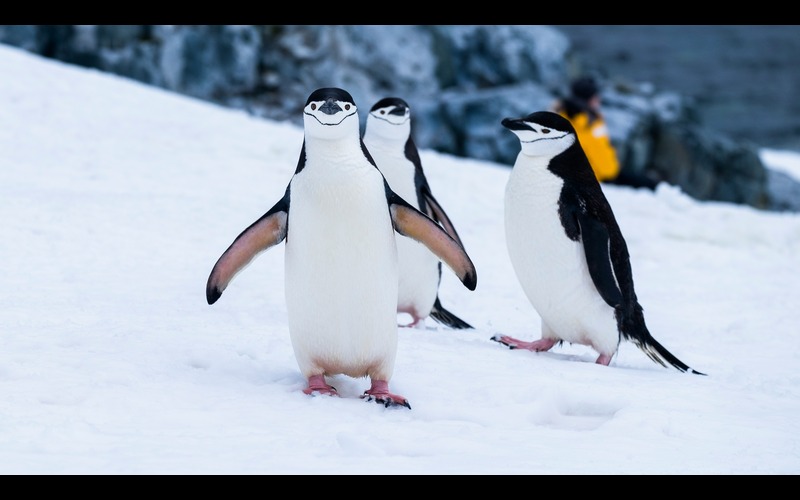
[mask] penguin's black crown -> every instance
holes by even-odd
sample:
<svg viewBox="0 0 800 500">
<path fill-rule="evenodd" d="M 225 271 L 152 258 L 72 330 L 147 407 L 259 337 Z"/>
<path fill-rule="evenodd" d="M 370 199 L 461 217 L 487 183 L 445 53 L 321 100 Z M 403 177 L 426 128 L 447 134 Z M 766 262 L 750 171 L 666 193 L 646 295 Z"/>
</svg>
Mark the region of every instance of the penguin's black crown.
<svg viewBox="0 0 800 500">
<path fill-rule="evenodd" d="M 355 104 L 355 103 L 350 93 L 340 88 L 332 87 L 323 87 L 325 88 L 320 88 L 312 92 L 308 98 L 305 105 L 315 101 L 325 101 L 332 98 L 333 100 Z"/>
</svg>

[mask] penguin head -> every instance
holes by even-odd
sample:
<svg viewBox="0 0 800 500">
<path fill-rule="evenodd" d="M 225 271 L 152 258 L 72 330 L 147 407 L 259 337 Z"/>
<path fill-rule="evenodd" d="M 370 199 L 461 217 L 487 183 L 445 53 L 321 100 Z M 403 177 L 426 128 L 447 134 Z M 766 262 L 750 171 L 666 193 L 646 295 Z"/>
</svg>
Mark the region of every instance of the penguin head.
<svg viewBox="0 0 800 500">
<path fill-rule="evenodd" d="M 405 141 L 410 136 L 410 108 L 407 103 L 403 99 L 395 97 L 387 97 L 375 103 L 371 109 L 367 118 L 366 134 L 373 134 L 379 136 L 384 139 Z"/>
<path fill-rule="evenodd" d="M 565 151 L 576 143 L 576 134 L 574 128 L 568 120 L 557 113 L 548 111 L 539 111 L 518 119 L 506 118 L 501 121 L 502 125 L 512 131 L 518 138 L 521 144 L 521 154 L 534 157 L 538 156 L 553 157 Z"/>
<path fill-rule="evenodd" d="M 345 90 L 333 87 L 318 89 L 311 93 L 305 105 L 303 112 L 305 132 L 307 136 L 323 139 L 340 139 L 353 134 L 359 135 L 359 120 L 355 103 L 351 95 Z"/>
</svg>

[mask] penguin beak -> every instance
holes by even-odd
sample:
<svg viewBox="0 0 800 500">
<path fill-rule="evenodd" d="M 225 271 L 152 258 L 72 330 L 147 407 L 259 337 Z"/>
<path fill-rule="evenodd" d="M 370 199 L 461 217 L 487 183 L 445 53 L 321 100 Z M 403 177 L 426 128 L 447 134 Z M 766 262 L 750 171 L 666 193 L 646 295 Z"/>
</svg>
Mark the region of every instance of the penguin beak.
<svg viewBox="0 0 800 500">
<path fill-rule="evenodd" d="M 401 117 L 405 116 L 408 112 L 408 108 L 403 106 L 397 106 L 388 114 L 393 115 L 395 115 Z"/>
<path fill-rule="evenodd" d="M 530 130 L 530 127 L 527 126 L 522 119 L 518 119 L 504 118 L 501 123 L 505 127 L 513 131 L 518 130 Z"/>
<path fill-rule="evenodd" d="M 338 112 L 342 111 L 341 107 L 336 103 L 335 99 L 329 97 L 322 106 L 320 106 L 319 110 L 326 114 L 330 115 L 334 115 Z"/>
</svg>

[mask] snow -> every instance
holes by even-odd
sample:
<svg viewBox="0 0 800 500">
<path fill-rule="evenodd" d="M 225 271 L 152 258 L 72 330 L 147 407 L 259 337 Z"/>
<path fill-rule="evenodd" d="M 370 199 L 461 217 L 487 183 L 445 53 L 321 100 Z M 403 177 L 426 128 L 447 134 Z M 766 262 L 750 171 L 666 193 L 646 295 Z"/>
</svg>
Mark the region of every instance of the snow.
<svg viewBox="0 0 800 500">
<path fill-rule="evenodd" d="M 798 152 L 790 151 L 777 150 L 769 148 L 765 148 L 760 151 L 760 158 L 763 163 L 773 169 L 787 175 L 796 180 L 800 181 L 800 163 L 797 158 Z"/>
<path fill-rule="evenodd" d="M 358 398 L 370 381 L 339 376 L 332 379 L 342 397 L 308 397 L 291 348 L 283 292 L 283 244 L 268 250 L 236 277 L 217 304 L 206 304 L 205 283 L 212 266 L 238 233 L 268 210 L 281 196 L 296 166 L 304 133 L 295 126 L 262 119 L 91 70 L 72 67 L 0 45 L 0 277 L 0 474 L 305 474 L 346 475 L 795 474 L 800 473 L 800 354 L 797 310 L 800 299 L 800 214 L 760 211 L 746 206 L 692 200 L 675 187 L 662 185 L 656 192 L 604 185 L 629 246 L 637 292 L 652 334 L 680 359 L 708 376 L 686 374 L 655 364 L 630 343 L 624 343 L 608 368 L 594 363 L 597 354 L 586 346 L 564 345 L 545 353 L 510 350 L 489 339 L 500 332 L 530 341 L 539 337 L 539 317 L 522 293 L 506 253 L 502 209 L 508 166 L 453 157 L 424 150 L 420 154 L 434 193 L 453 220 L 478 271 L 478 288 L 471 293 L 446 268 L 440 293 L 444 305 L 477 328 L 451 331 L 429 320 L 425 328 L 400 330 L 396 369 L 389 387 L 408 398 L 413 409 L 384 407 Z M 763 158 L 798 171 L 800 154 L 775 150 Z"/>
</svg>

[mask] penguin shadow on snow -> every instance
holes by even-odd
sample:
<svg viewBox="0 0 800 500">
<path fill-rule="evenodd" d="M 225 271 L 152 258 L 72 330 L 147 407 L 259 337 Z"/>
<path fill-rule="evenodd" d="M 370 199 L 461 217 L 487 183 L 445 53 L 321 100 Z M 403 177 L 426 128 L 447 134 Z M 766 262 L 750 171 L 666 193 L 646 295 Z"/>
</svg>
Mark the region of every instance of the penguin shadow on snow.
<svg viewBox="0 0 800 500">
<path fill-rule="evenodd" d="M 522 118 L 506 118 L 500 123 L 518 137 L 521 147 L 506 185 L 504 204 L 504 218 L 507 248 L 513 268 L 526 296 L 541 318 L 541 339 L 530 342 L 503 335 L 495 335 L 491 339 L 513 349 L 544 352 L 564 342 L 589 346 L 599 354 L 595 363 L 608 366 L 618 350 L 621 341 L 630 341 L 655 363 L 689 373 L 704 375 L 685 364 L 656 340 L 646 326 L 642 307 L 637 300 L 627 245 L 609 204 L 569 120 L 554 112 L 539 111 Z"/>
<path fill-rule="evenodd" d="M 335 87 L 318 89 L 310 94 L 303 110 L 304 136 L 296 169 L 282 197 L 262 216 L 238 235 L 215 263 L 206 283 L 206 297 L 209 305 L 214 304 L 234 278 L 259 254 L 284 241 L 284 284 L 289 331 L 296 362 L 307 383 L 304 394 L 339 396 L 338 390 L 325 379 L 331 377 L 370 378 L 371 385 L 360 397 L 383 405 L 412 408 L 406 397 L 389 392 L 389 382 L 394 370 L 397 351 L 398 264 L 395 232 L 414 240 L 448 266 L 467 289 L 474 290 L 477 283 L 476 269 L 462 245 L 438 224 L 392 190 L 361 138 L 357 106 L 348 91 Z"/>
</svg>

